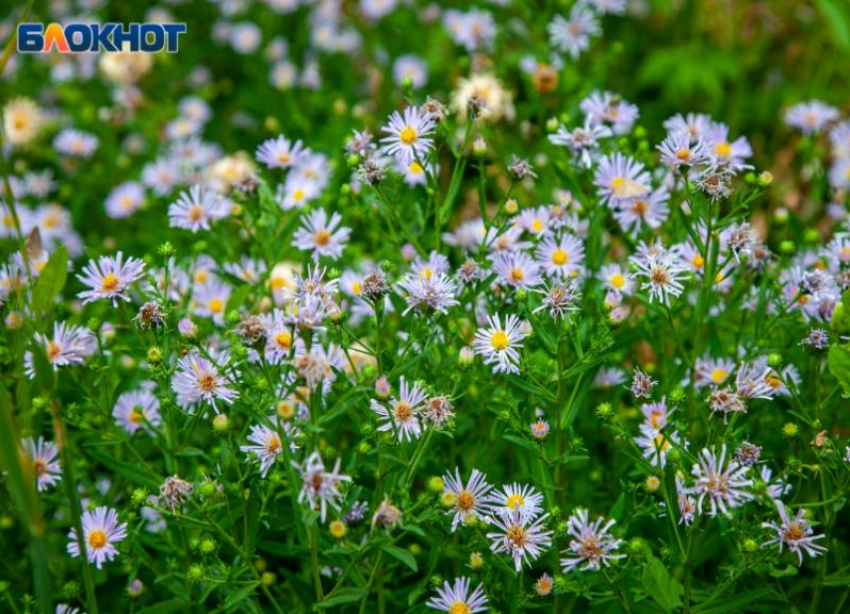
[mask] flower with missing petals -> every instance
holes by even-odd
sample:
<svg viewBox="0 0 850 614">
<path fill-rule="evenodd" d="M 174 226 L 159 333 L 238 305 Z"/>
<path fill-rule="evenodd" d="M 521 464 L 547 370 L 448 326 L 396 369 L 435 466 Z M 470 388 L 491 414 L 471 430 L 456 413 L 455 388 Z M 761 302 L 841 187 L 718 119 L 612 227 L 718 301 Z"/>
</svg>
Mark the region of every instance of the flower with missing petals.
<svg viewBox="0 0 850 614">
<path fill-rule="evenodd" d="M 487 533 L 487 538 L 491 540 L 491 550 L 495 553 L 505 552 L 509 554 L 514 562 L 516 573 L 520 572 L 524 563 L 529 565 L 540 556 L 543 551 L 551 546 L 553 532 L 545 529 L 544 523 L 548 517 L 548 513 L 537 518 L 516 507 L 509 512 L 495 515 L 491 522 L 497 530 Z"/>
<path fill-rule="evenodd" d="M 761 546 L 767 546 L 778 543 L 780 552 L 786 547 L 798 557 L 798 565 L 802 564 L 803 552 L 814 558 L 826 552 L 826 548 L 814 542 L 824 538 L 823 534 L 816 535 L 809 522 L 804 516 L 805 510 L 800 508 L 794 518 L 790 517 L 782 501 L 776 500 L 775 503 L 780 516 L 780 522 L 764 522 L 761 527 L 772 529 L 776 534 Z"/>
<path fill-rule="evenodd" d="M 25 455 L 29 459 L 36 482 L 38 492 L 42 492 L 53 486 L 61 480 L 61 466 L 58 459 L 58 448 L 54 443 L 46 441 L 40 436 L 37 441 L 31 438 L 23 439 L 22 444 Z"/>
<path fill-rule="evenodd" d="M 697 503 L 698 511 L 702 514 L 704 501 L 707 499 L 710 507 L 708 514 L 712 517 L 716 516 L 718 511 L 726 516 L 731 517 L 730 509 L 737 507 L 753 498 L 752 493 L 745 489 L 752 487 L 753 481 L 747 477 L 748 467 L 740 465 L 736 460 L 730 459 L 726 461 L 727 449 L 724 443 L 718 456 L 713 449 L 704 448 L 699 454 L 698 463 L 693 464 L 692 473 L 697 480 L 692 492 L 698 496 Z"/>
<path fill-rule="evenodd" d="M 614 553 L 622 545 L 622 540 L 612 537 L 608 532 L 615 523 L 613 519 L 609 520 L 603 525 L 604 520 L 601 516 L 593 522 L 588 522 L 588 510 L 579 508 L 569 517 L 567 532 L 572 537 L 567 550 L 563 552 L 567 557 L 561 560 L 562 569 L 565 573 L 582 565 L 580 571 L 593 570 L 599 570 L 610 565 L 612 560 L 624 558 L 624 554 Z"/>
<path fill-rule="evenodd" d="M 342 495 L 338 489 L 341 482 L 351 481 L 351 477 L 339 473 L 341 461 L 338 457 L 333 469 L 329 471 L 326 469 L 319 452 L 313 452 L 301 465 L 293 461 L 293 465 L 299 472 L 303 481 L 302 487 L 298 497 L 298 502 L 302 503 L 306 499 L 311 509 L 319 509 L 321 522 L 325 522 L 328 506 L 339 511 Z"/>
</svg>

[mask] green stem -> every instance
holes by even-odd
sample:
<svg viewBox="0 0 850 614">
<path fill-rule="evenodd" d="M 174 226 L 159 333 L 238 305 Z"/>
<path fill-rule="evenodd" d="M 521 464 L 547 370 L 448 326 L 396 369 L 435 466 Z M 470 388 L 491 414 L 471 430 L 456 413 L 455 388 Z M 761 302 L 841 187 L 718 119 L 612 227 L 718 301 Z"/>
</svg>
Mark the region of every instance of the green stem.
<svg viewBox="0 0 850 614">
<path fill-rule="evenodd" d="M 87 600 L 87 609 L 90 614 L 98 614 L 98 606 L 95 592 L 94 583 L 91 567 L 88 562 L 86 546 L 81 517 L 81 506 L 73 469 L 73 459 L 67 435 L 59 413 L 58 403 L 54 403 L 52 408 L 57 440 L 60 444 L 60 450 L 62 458 L 62 464 L 63 480 L 70 507 L 73 526 L 75 530 Z"/>
<path fill-rule="evenodd" d="M 316 596 L 317 608 L 322 609 L 323 591 L 320 571 L 318 557 L 318 531 L 319 529 L 317 521 L 311 527 L 310 535 L 311 557 L 311 563 Z"/>
</svg>

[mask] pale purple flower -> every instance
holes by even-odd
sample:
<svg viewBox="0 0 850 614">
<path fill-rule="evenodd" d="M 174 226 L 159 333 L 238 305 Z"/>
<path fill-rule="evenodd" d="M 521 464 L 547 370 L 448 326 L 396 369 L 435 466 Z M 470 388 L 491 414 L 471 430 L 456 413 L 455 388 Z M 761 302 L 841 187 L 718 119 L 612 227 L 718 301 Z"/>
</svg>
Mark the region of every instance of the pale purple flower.
<svg viewBox="0 0 850 614">
<path fill-rule="evenodd" d="M 86 550 L 86 556 L 89 563 L 95 563 L 97 568 L 101 569 L 104 562 L 109 562 L 117 556 L 118 552 L 114 544 L 126 538 L 127 534 L 127 523 L 118 523 L 118 516 L 116 510 L 102 506 L 92 511 L 85 511 L 82 516 L 83 539 Z M 66 549 L 74 557 L 80 557 L 80 550 L 76 530 L 72 529 L 68 534 L 69 542 Z"/>
<path fill-rule="evenodd" d="M 563 552 L 565 558 L 561 559 L 562 570 L 566 573 L 578 567 L 581 571 L 592 570 L 599 570 L 610 565 L 612 560 L 623 559 L 627 555 L 614 553 L 623 541 L 608 534 L 615 522 L 612 518 L 603 524 L 604 520 L 601 516 L 593 522 L 588 522 L 588 510 L 579 507 L 568 519 L 567 533 L 572 537 L 568 549 Z"/>
<path fill-rule="evenodd" d="M 747 476 L 748 467 L 740 465 L 737 461 L 731 458 L 727 461 L 727 448 L 723 443 L 719 457 L 713 449 L 704 448 L 700 453 L 698 460 L 692 467 L 692 474 L 697 479 L 692 492 L 698 496 L 697 505 L 699 513 L 703 513 L 703 504 L 707 498 L 711 509 L 707 512 L 712 518 L 719 512 L 731 518 L 730 509 L 737 507 L 754 498 L 752 493 L 745 489 L 751 488 L 753 483 Z"/>
<path fill-rule="evenodd" d="M 763 522 L 762 527 L 772 529 L 776 534 L 761 546 L 766 546 L 778 543 L 780 552 L 786 547 L 798 556 L 798 565 L 802 564 L 804 552 L 814 558 L 826 552 L 826 548 L 815 543 L 818 540 L 822 539 L 826 536 L 822 534 L 816 535 L 809 522 L 804 516 L 805 510 L 801 508 L 793 519 L 789 516 L 783 503 L 779 500 L 774 500 L 780 516 L 780 523 L 772 522 Z"/>
<path fill-rule="evenodd" d="M 118 251 L 115 256 L 100 256 L 97 261 L 91 261 L 84 267 L 82 275 L 77 275 L 78 279 L 90 289 L 79 293 L 78 297 L 82 299 L 84 304 L 101 299 L 110 299 L 114 307 L 119 299 L 129 301 L 126 291 L 130 285 L 141 278 L 144 274 L 145 266 L 144 262 L 136 258 L 131 257 L 124 261 L 122 252 Z"/>
</svg>

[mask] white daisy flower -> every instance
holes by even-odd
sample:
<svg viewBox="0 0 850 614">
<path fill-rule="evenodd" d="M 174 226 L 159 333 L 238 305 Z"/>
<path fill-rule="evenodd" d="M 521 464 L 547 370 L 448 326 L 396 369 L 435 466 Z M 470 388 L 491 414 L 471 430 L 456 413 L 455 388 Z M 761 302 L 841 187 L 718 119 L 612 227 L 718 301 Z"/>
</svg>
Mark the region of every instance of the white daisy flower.
<svg viewBox="0 0 850 614">
<path fill-rule="evenodd" d="M 536 253 L 536 260 L 544 270 L 549 277 L 571 278 L 579 275 L 584 259 L 584 247 L 581 241 L 573 235 L 566 233 L 557 240 L 552 237 L 547 237 L 538 245 Z"/>
<path fill-rule="evenodd" d="M 410 386 L 402 375 L 399 385 L 400 394 L 398 398 L 394 397 L 390 399 L 390 409 L 375 400 L 371 400 L 371 410 L 377 414 L 379 421 L 378 432 L 393 431 L 398 441 L 410 441 L 419 437 L 422 429 L 418 416 L 422 408 L 423 401 L 428 397 L 417 382 Z"/>
<path fill-rule="evenodd" d="M 215 323 L 220 326 L 224 324 L 224 319 L 226 306 L 231 294 L 232 290 L 231 286 L 216 279 L 212 281 L 196 287 L 191 302 L 194 314 L 201 317 L 207 317 L 212 318 Z"/>
<path fill-rule="evenodd" d="M 588 513 L 586 509 L 579 508 L 569 517 L 567 532 L 572 537 L 568 549 L 563 552 L 566 556 L 561 562 L 562 568 L 565 573 L 576 568 L 583 563 L 580 571 L 593 570 L 599 570 L 610 565 L 612 560 L 624 558 L 624 554 L 613 553 L 622 544 L 622 540 L 613 537 L 607 533 L 615 523 L 614 519 L 609 520 L 603 525 L 604 520 L 601 516 L 593 522 L 588 522 Z"/>
<path fill-rule="evenodd" d="M 450 509 L 446 512 L 453 515 L 452 522 L 452 533 L 461 522 L 467 523 L 478 520 L 486 523 L 490 522 L 491 505 L 489 493 L 493 487 L 486 480 L 486 476 L 474 468 L 468 482 L 464 485 L 457 467 L 454 475 L 448 472 L 443 477 L 444 484 L 443 503 L 450 505 Z"/>
<path fill-rule="evenodd" d="M 114 256 L 100 256 L 97 261 L 91 261 L 84 267 L 82 275 L 77 275 L 78 280 L 91 289 L 79 293 L 77 297 L 83 299 L 83 304 L 102 299 L 111 299 L 113 306 L 117 306 L 118 299 L 129 301 L 130 299 L 125 292 L 132 283 L 138 280 L 143 276 L 145 267 L 144 261 L 131 257 L 123 262 L 123 255 L 120 251 Z"/>
<path fill-rule="evenodd" d="M 493 267 L 498 276 L 499 281 L 504 284 L 516 288 L 529 288 L 538 284 L 540 280 L 540 265 L 524 252 L 499 252 L 492 257 Z"/>
<path fill-rule="evenodd" d="M 307 500 L 311 509 L 319 509 L 321 522 L 325 522 L 328 506 L 339 512 L 342 495 L 339 490 L 339 483 L 344 482 L 350 482 L 352 477 L 338 473 L 341 461 L 338 457 L 332 471 L 326 471 L 319 452 L 314 452 L 300 465 L 293 461 L 293 466 L 300 472 L 303 482 L 298 498 L 299 503 Z"/>
<path fill-rule="evenodd" d="M 303 251 L 310 251 L 314 260 L 318 260 L 322 256 L 337 258 L 341 256 L 351 232 L 351 228 L 340 226 L 343 218 L 338 212 L 334 212 L 329 220 L 327 215 L 323 209 L 318 209 L 301 219 L 301 226 L 293 237 L 293 246 Z"/>
<path fill-rule="evenodd" d="M 275 463 L 282 452 L 283 446 L 280 435 L 277 431 L 264 425 L 253 425 L 248 436 L 249 444 L 240 446 L 240 451 L 253 456 L 260 462 L 260 476 L 265 478 L 271 466 Z M 293 442 L 293 437 L 296 433 L 296 428 L 289 422 L 281 424 L 292 452 L 298 448 Z"/>
<path fill-rule="evenodd" d="M 784 545 L 790 550 L 798 556 L 798 565 L 802 564 L 804 552 L 814 558 L 826 552 L 826 548 L 815 543 L 816 541 L 825 538 L 823 534 L 815 535 L 808 520 L 804 516 L 805 510 L 801 508 L 793 519 L 788 515 L 784 505 L 779 499 L 775 503 L 780 516 L 781 523 L 769 522 L 762 523 L 762 527 L 773 529 L 775 533 L 774 537 L 762 544 L 763 547 L 773 544 L 778 544 L 781 553 Z"/>
<path fill-rule="evenodd" d="M 399 158 L 403 163 L 408 164 L 418 160 L 423 162 L 428 152 L 435 147 L 431 137 L 436 124 L 430 115 L 421 113 L 417 107 L 411 106 L 406 108 L 402 114 L 396 111 L 390 117 L 387 125 L 381 130 L 388 135 L 381 140 L 385 153 Z"/>
<path fill-rule="evenodd" d="M 603 287 L 627 296 L 633 292 L 634 288 L 634 281 L 628 276 L 628 272 L 624 270 L 622 266 L 618 264 L 607 264 L 601 268 L 596 278 L 603 282 Z"/>
<path fill-rule="evenodd" d="M 24 451 L 31 464 L 38 491 L 42 492 L 53 486 L 61 480 L 61 467 L 58 457 L 58 448 L 54 443 L 46 441 L 40 436 L 36 442 L 33 438 L 27 438 L 22 441 Z"/>
<path fill-rule="evenodd" d="M 747 476 L 747 468 L 731 458 L 726 462 L 727 445 L 723 444 L 718 458 L 713 449 L 704 448 L 700 453 L 698 461 L 692 468 L 692 473 L 696 480 L 693 492 L 698 495 L 697 505 L 699 513 L 703 513 L 703 503 L 707 497 L 710 505 L 709 515 L 713 517 L 717 515 L 718 511 L 731 518 L 730 508 L 735 508 L 752 499 L 752 493 L 743 489 L 752 487 L 753 483 Z"/>
<path fill-rule="evenodd" d="M 488 601 L 483 591 L 483 587 L 480 583 L 470 594 L 469 590 L 471 582 L 469 578 L 462 577 L 455 579 L 454 586 L 447 581 L 443 582 L 442 588 L 437 588 L 438 597 L 431 598 L 426 604 L 430 608 L 452 614 L 472 614 L 489 610 L 487 606 Z"/>
<path fill-rule="evenodd" d="M 266 165 L 268 169 L 283 168 L 288 168 L 298 163 L 300 155 L 304 148 L 302 141 L 292 142 L 280 134 L 278 137 L 266 140 L 258 147 L 255 156 L 258 161 Z"/>
<path fill-rule="evenodd" d="M 227 217 L 231 209 L 230 201 L 215 191 L 195 184 L 188 191 L 183 191 L 177 201 L 168 206 L 168 214 L 171 227 L 189 230 L 194 233 L 200 230 L 209 230 L 212 222 Z"/>
<path fill-rule="evenodd" d="M 517 349 L 522 348 L 522 333 L 520 332 L 521 322 L 519 318 L 513 314 L 506 316 L 504 328 L 502 327 L 499 313 L 488 317 L 489 328 L 479 329 L 476 333 L 473 348 L 476 354 L 484 356 L 484 364 L 494 364 L 493 373 L 519 373 L 519 361 L 520 357 Z"/>
<path fill-rule="evenodd" d="M 40 333 L 34 333 L 35 343 L 41 346 L 55 372 L 60 367 L 82 364 L 86 358 L 97 350 L 97 342 L 92 332 L 88 329 L 67 324 L 63 322 L 54 322 L 52 339 Z M 31 378 L 35 377 L 34 359 L 31 351 L 26 351 L 25 356 L 25 372 Z"/>
<path fill-rule="evenodd" d="M 506 552 L 511 556 L 514 562 L 516 572 L 519 573 L 522 569 L 523 562 L 530 566 L 532 562 L 538 558 L 543 550 L 548 549 L 552 543 L 552 531 L 545 530 L 544 522 L 548 517 L 548 513 L 536 519 L 519 509 L 514 509 L 507 513 L 495 515 L 491 523 L 500 530 L 487 533 L 487 538 L 492 540 L 491 549 L 494 553 Z"/>
<path fill-rule="evenodd" d="M 172 387 L 177 395 L 177 401 L 185 409 L 203 402 L 210 403 L 217 414 L 218 412 L 217 401 L 222 401 L 226 404 L 232 404 L 238 395 L 237 391 L 228 386 L 229 381 L 219 372 L 219 368 L 210 360 L 199 355 L 198 351 L 192 351 L 178 361 L 177 370 L 172 380 Z M 226 365 L 230 357 L 225 351 L 213 357 L 217 364 Z"/>
<path fill-rule="evenodd" d="M 92 511 L 85 511 L 82 516 L 83 539 L 86 550 L 86 556 L 89 563 L 95 563 L 97 568 L 101 569 L 104 562 L 111 561 L 119 554 L 114 544 L 126 538 L 127 534 L 127 523 L 118 523 L 118 516 L 116 510 L 101 506 Z M 80 557 L 80 550 L 76 530 L 72 529 L 69 533 L 68 553 L 75 557 Z"/>
<path fill-rule="evenodd" d="M 145 200 L 144 188 L 140 183 L 133 181 L 129 181 L 116 186 L 111 192 L 105 202 L 105 209 L 108 216 L 114 219 L 118 219 L 127 217 L 133 214 L 144 204 Z"/>
<path fill-rule="evenodd" d="M 117 424 L 131 435 L 135 434 L 141 427 L 150 432 L 150 426 L 158 427 L 163 423 L 159 411 L 160 403 L 156 396 L 152 393 L 153 383 L 148 381 L 140 390 L 126 392 L 121 394 L 116 401 L 112 414 Z"/>
<path fill-rule="evenodd" d="M 515 483 L 503 486 L 501 490 L 496 489 L 490 497 L 495 513 L 504 515 L 519 511 L 526 516 L 533 518 L 537 517 L 543 510 L 543 495 L 537 492 L 534 487 L 526 484 Z"/>
</svg>

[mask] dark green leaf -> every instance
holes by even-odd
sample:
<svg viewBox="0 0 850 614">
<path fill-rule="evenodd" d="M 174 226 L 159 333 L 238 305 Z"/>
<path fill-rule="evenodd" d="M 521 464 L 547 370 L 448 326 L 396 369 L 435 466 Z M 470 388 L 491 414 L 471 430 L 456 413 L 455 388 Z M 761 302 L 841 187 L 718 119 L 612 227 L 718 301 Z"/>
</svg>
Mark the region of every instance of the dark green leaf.
<svg viewBox="0 0 850 614">
<path fill-rule="evenodd" d="M 52 306 L 54 299 L 62 290 L 66 282 L 68 265 L 68 254 L 64 247 L 60 246 L 51 256 L 39 275 L 33 294 L 33 309 L 35 313 L 48 312 Z"/>
<path fill-rule="evenodd" d="M 384 547 L 384 551 L 408 566 L 412 571 L 417 572 L 418 568 L 417 562 L 413 556 L 409 551 L 394 545 L 388 545 Z"/>
</svg>

